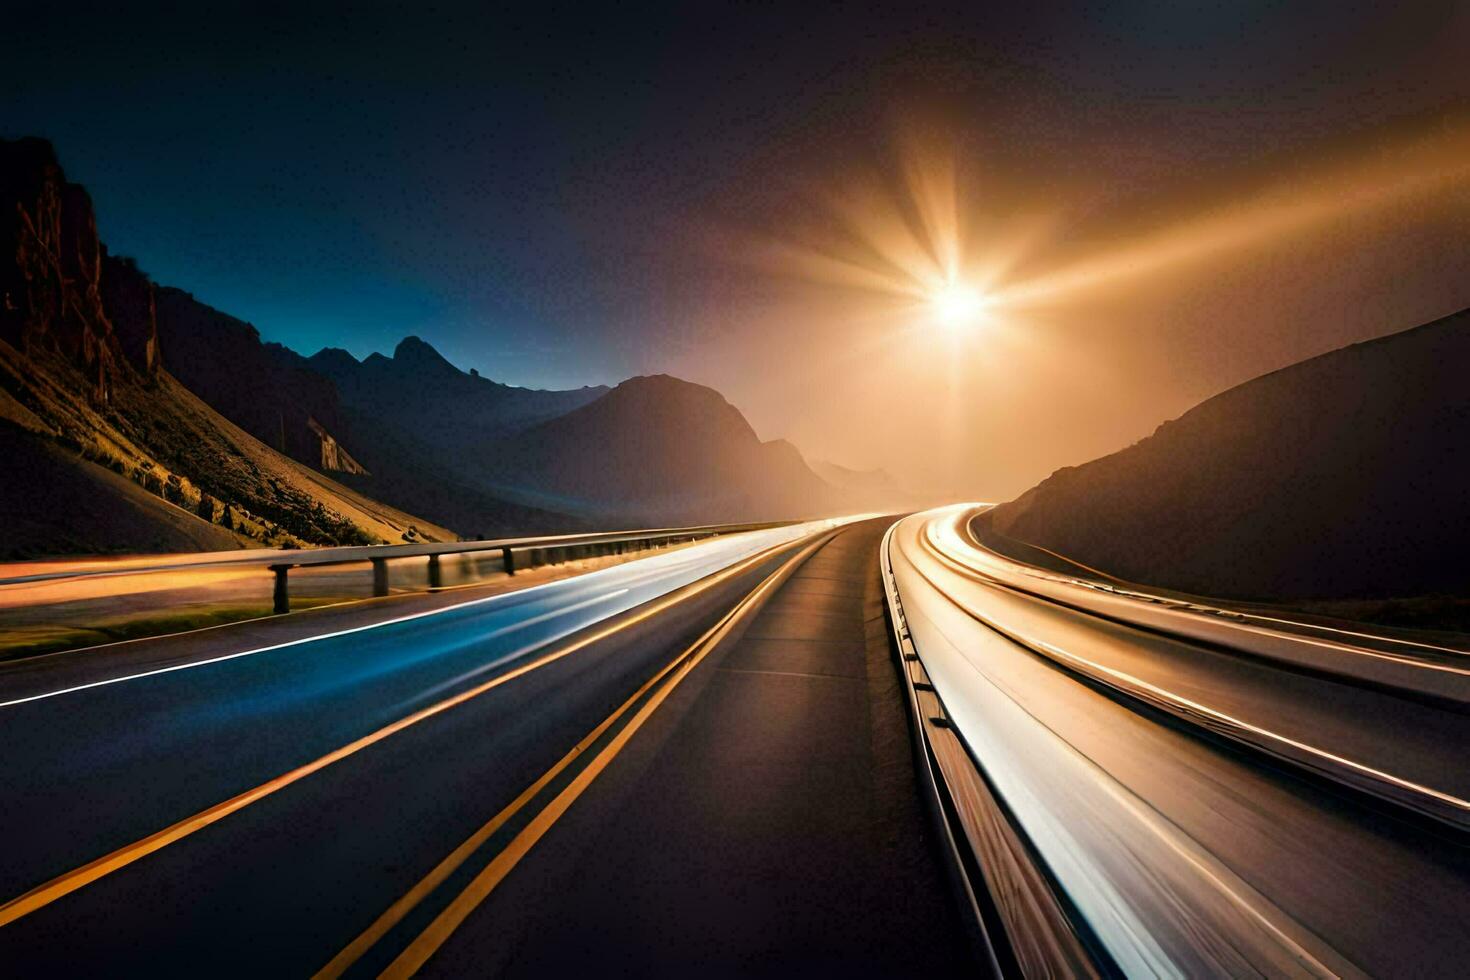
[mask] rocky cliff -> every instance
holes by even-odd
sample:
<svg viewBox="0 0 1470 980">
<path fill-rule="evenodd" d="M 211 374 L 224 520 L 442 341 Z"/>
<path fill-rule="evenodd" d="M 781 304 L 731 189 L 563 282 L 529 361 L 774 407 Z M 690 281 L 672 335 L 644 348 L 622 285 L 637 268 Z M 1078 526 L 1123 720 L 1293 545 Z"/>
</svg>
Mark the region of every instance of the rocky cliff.
<svg viewBox="0 0 1470 980">
<path fill-rule="evenodd" d="M 22 351 L 47 351 L 60 356 L 84 378 L 91 401 L 104 405 L 117 382 L 151 374 L 158 368 L 156 325 L 153 316 L 152 287 L 130 262 L 110 257 L 99 241 L 90 197 L 82 186 L 67 182 L 49 143 L 35 138 L 0 142 L 0 248 L 0 341 Z"/>
<path fill-rule="evenodd" d="M 451 533 L 423 519 L 380 505 L 293 462 L 220 415 L 170 374 L 171 354 L 158 322 L 172 323 L 171 292 L 156 288 L 133 262 L 109 255 L 98 238 L 91 201 L 81 186 L 67 182 L 49 143 L 30 139 L 0 142 L 0 425 L 6 427 L 5 553 L 41 554 L 57 550 L 109 551 L 156 539 L 164 548 L 201 540 L 293 544 L 329 544 L 401 539 L 411 526 L 419 537 L 449 537 Z M 303 422 L 319 462 L 325 454 L 340 464 L 350 458 Z M 117 476 L 143 491 L 118 495 Z M 84 522 L 83 512 L 106 517 Z"/>
</svg>

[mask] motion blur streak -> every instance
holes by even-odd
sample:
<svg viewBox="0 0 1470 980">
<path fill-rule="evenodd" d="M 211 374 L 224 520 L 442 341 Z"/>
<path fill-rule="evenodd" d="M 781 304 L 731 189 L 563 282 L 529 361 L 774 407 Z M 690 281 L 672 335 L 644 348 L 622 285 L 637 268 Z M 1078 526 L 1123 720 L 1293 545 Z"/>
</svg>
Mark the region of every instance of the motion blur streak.
<svg viewBox="0 0 1470 980">
<path fill-rule="evenodd" d="M 226 685 L 229 695 L 260 712 L 247 731 L 271 728 L 265 704 L 292 715 L 310 694 L 341 698 L 354 739 L 319 746 L 326 751 L 302 764 L 298 759 L 313 743 L 304 739 L 295 765 L 219 802 L 218 797 L 186 818 L 55 877 L 0 905 L 0 926 L 10 923 L 401 731 L 477 697 L 522 674 L 585 647 L 678 601 L 677 596 L 647 607 L 631 620 L 622 620 L 468 689 L 461 685 L 490 668 L 507 665 L 620 613 L 692 586 L 686 595 L 703 591 L 781 547 L 843 522 L 821 521 L 735 535 L 539 587 L 532 598 L 510 593 L 437 611 L 311 639 L 324 649 L 310 665 L 298 663 L 285 672 L 278 663 L 262 668 L 265 689 L 248 696 L 242 686 Z M 185 684 L 212 668 L 224 669 L 248 654 L 289 655 L 296 642 L 117 679 L 155 679 L 147 693 L 161 695 L 162 680 Z M 25 699 L 8 705 L 13 750 L 24 751 L 19 734 L 74 720 L 46 713 L 45 699 Z M 187 739 L 195 725 L 210 726 L 218 710 L 195 697 L 183 698 L 169 710 L 171 737 Z M 75 771 L 82 775 L 118 764 L 114 747 L 95 744 L 85 746 Z M 127 685 L 83 685 L 55 692 L 93 699 L 126 697 Z M 382 681 L 396 676 L 406 682 L 369 712 L 357 701 L 368 688 L 392 692 Z M 317 731 L 314 741 L 338 737 L 343 728 L 320 723 L 332 713 L 319 705 L 306 722 Z M 329 662 L 335 652 L 345 653 L 347 670 L 333 670 Z M 128 712 L 147 707 L 146 697 L 130 699 Z M 409 633 L 419 646 L 412 656 L 405 647 Z M 503 641 L 514 634 L 518 645 L 508 649 Z M 315 675 L 320 687 L 312 683 L 311 667 L 328 673 Z M 76 710 L 99 710 L 91 702 Z M 457 693 L 426 704 L 458 687 Z M 380 727 L 361 728 L 376 719 Z"/>
<path fill-rule="evenodd" d="M 978 629 L 967 613 L 924 584 L 935 569 L 918 570 L 913 539 L 907 533 L 896 540 L 895 573 L 916 647 L 953 720 L 1056 877 L 1126 975 L 1261 975 L 1330 976 L 1336 974 L 1306 949 L 1312 938 L 1247 886 L 1047 725 L 1048 716 L 1064 706 L 1044 689 L 1017 686 L 1029 680 L 1024 651 L 993 631 Z"/>
<path fill-rule="evenodd" d="M 1387 661 L 1341 643 L 1236 621 L 1206 610 L 1024 566 L 986 550 L 968 531 L 975 504 L 910 516 L 895 526 L 887 552 L 912 642 L 954 729 L 1077 916 L 1126 975 L 1227 975 L 1318 976 L 1443 971 L 1464 955 L 1463 936 L 1450 911 L 1470 878 L 1459 844 L 1401 821 L 1409 811 L 1464 828 L 1467 780 L 1454 754 L 1470 735 L 1464 711 L 1420 699 L 1427 690 L 1457 702 L 1462 674 L 1431 670 L 1403 648 Z M 1377 909 L 1393 944 L 1365 935 L 1363 914 Z M 1363 792 L 1382 802 L 1344 797 L 1340 786 Z M 1311 665 L 1313 673 L 1281 669 L 1278 661 Z M 1281 772 L 1280 761 L 1311 777 L 1307 781 Z M 1247 750 L 1224 751 L 1219 735 Z"/>
</svg>

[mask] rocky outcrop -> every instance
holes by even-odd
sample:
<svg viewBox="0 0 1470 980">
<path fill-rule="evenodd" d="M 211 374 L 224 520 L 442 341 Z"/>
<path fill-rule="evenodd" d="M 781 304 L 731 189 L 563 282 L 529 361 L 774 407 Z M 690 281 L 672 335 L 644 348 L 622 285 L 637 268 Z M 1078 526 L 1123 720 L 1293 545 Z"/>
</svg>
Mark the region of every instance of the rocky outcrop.
<svg viewBox="0 0 1470 980">
<path fill-rule="evenodd" d="M 324 470 L 364 476 L 370 475 L 366 469 L 341 448 L 334 437 L 313 417 L 308 417 L 307 424 L 311 431 L 315 433 L 320 441 L 320 469 Z"/>
<path fill-rule="evenodd" d="M 150 377 L 160 365 L 154 310 L 153 286 L 131 260 L 111 256 L 99 241 L 91 199 L 82 186 L 67 182 L 49 143 L 35 138 L 0 142 L 0 256 L 0 338 L 21 351 L 45 350 L 62 355 L 88 379 L 90 396 L 97 404 L 106 402 L 115 383 Z"/>
<path fill-rule="evenodd" d="M 104 247 L 101 280 L 103 304 L 112 324 L 115 337 L 123 354 L 135 369 L 145 377 L 153 377 L 162 365 L 156 315 L 156 288 L 132 258 L 111 256 Z"/>
<path fill-rule="evenodd" d="M 126 368 L 101 298 L 102 253 L 90 198 L 82 187 L 67 182 L 49 143 L 35 139 L 0 141 L 0 183 L 4 196 L 0 220 L 0 302 L 0 338 L 22 351 L 42 349 L 60 354 L 86 378 L 91 400 L 103 404 Z"/>
</svg>

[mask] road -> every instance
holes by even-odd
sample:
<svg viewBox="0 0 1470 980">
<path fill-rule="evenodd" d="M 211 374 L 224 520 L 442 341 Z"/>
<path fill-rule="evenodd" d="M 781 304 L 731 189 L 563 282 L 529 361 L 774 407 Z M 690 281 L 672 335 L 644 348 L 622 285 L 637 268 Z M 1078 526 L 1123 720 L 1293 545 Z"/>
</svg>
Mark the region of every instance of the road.
<svg viewBox="0 0 1470 980">
<path fill-rule="evenodd" d="M 1275 623 L 1021 565 L 986 549 L 968 529 L 974 507 L 956 507 L 909 517 L 895 526 L 884 550 L 915 686 L 935 764 L 969 816 L 956 830 L 985 860 L 976 883 L 995 933 L 1007 937 L 1009 963 L 1030 974 L 1081 961 L 1131 976 L 1458 976 L 1470 956 L 1470 854 L 1467 850 L 1470 720 L 1464 695 L 1470 656 L 1313 624 Z M 1022 851 L 1040 873 L 1032 877 L 1004 856 Z"/>
<path fill-rule="evenodd" d="M 329 609 L 13 665 L 0 673 L 0 835 L 0 959 L 6 975 L 494 976 L 774 974 L 1108 976 L 1460 976 L 1470 951 L 1470 766 L 1470 654 L 1362 628 L 1274 619 L 1021 563 L 986 548 L 965 505 L 892 520 L 818 522 L 728 535 L 512 592 L 449 592 Z"/>
<path fill-rule="evenodd" d="M 0 960 L 7 975 L 549 975 L 594 969 L 628 974 L 790 972 L 834 966 L 859 973 L 958 972 L 973 955 L 916 790 L 902 699 L 884 631 L 875 552 L 887 520 L 773 529 L 726 537 L 517 592 L 447 603 L 411 616 L 259 645 L 260 623 L 133 645 L 130 668 L 57 656 L 53 675 L 25 674 L 25 691 L 0 692 L 0 834 L 6 842 L 0 875 Z M 168 655 L 147 653 L 149 643 L 173 644 Z"/>
</svg>

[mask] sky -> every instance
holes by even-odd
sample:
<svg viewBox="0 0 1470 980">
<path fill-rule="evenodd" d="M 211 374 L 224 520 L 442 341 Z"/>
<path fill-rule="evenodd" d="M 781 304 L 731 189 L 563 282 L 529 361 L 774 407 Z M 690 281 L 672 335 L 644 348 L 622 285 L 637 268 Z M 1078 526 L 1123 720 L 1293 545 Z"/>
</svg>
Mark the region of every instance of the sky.
<svg viewBox="0 0 1470 980">
<path fill-rule="evenodd" d="M 766 438 L 789 437 L 811 458 L 885 469 L 913 487 L 973 499 L 1006 499 L 1053 471 L 1123 447 L 1203 398 L 1270 369 L 1470 307 L 1470 4 L 1176 3 L 1075 4 L 530 6 L 87 5 L 6 14 L 12 40 L 0 65 L 0 135 L 50 137 L 69 175 L 93 192 L 103 239 L 162 283 L 183 288 L 305 354 L 336 345 L 362 356 L 416 333 L 462 367 L 517 385 L 563 388 L 664 371 L 719 388 Z M 980 321 L 956 330 L 938 325 L 927 296 L 955 276 L 986 302 Z"/>
</svg>

